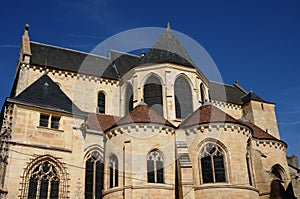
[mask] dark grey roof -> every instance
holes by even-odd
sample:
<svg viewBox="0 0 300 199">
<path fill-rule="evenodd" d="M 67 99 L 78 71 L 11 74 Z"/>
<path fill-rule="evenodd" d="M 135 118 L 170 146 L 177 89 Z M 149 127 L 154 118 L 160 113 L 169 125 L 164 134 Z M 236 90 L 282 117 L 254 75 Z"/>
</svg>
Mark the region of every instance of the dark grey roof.
<svg viewBox="0 0 300 199">
<path fill-rule="evenodd" d="M 68 113 L 76 115 L 86 115 L 86 113 L 80 110 L 65 94 L 53 80 L 49 76 L 44 74 L 38 80 L 33 83 L 23 91 L 17 96 L 9 99 L 9 101 L 19 103 L 26 105 L 42 108 L 53 110 L 55 111 Z"/>
<path fill-rule="evenodd" d="M 167 28 L 158 40 L 153 46 L 150 50 L 142 59 L 140 63 L 140 64 L 157 63 L 166 63 L 166 62 L 178 64 L 187 66 L 194 67 L 195 65 L 192 60 L 188 54 L 177 39 L 170 28 Z"/>
<path fill-rule="evenodd" d="M 109 51 L 110 55 L 109 58 L 104 57 L 86 53 L 44 44 L 39 43 L 35 42 L 31 42 L 30 44 L 32 56 L 30 62 L 33 65 L 43 66 L 55 68 L 60 69 L 65 71 L 78 72 L 82 74 L 90 75 L 112 79 L 118 79 L 118 75 L 112 65 L 114 61 L 121 76 L 128 72 L 131 68 L 135 67 L 140 60 L 140 58 L 134 55 L 127 54 L 114 51 Z"/>
<path fill-rule="evenodd" d="M 250 92 L 246 94 L 246 95 L 242 97 L 242 102 L 245 103 L 246 103 L 252 100 L 262 102 L 267 102 L 253 92 L 251 90 Z"/>
<path fill-rule="evenodd" d="M 243 104 L 242 99 L 242 97 L 247 93 L 243 91 L 243 90 L 236 86 L 227 85 L 219 83 L 213 82 L 209 82 L 209 89 L 210 99 L 220 101 L 236 104 L 241 105 Z"/>
</svg>

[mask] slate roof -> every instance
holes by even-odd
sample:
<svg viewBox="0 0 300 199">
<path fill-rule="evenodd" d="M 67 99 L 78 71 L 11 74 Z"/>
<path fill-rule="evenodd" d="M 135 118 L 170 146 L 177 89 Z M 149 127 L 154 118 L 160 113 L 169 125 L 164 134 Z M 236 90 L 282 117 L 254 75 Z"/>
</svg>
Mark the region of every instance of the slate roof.
<svg viewBox="0 0 300 199">
<path fill-rule="evenodd" d="M 233 85 L 229 85 L 213 82 L 209 82 L 209 89 L 210 99 L 220 101 L 236 104 L 241 105 L 243 104 L 242 97 L 244 97 L 246 93 L 245 91 L 238 87 Z"/>
<path fill-rule="evenodd" d="M 204 105 L 200 107 L 189 116 L 180 124 L 180 128 L 185 128 L 190 127 L 196 125 L 207 123 L 227 122 L 242 124 L 239 120 L 237 120 L 228 114 L 224 112 L 218 108 L 210 104 L 208 105 Z"/>
<path fill-rule="evenodd" d="M 244 104 L 252 100 L 262 102 L 267 102 L 253 92 L 251 90 L 250 92 L 246 94 L 246 95 L 241 98 L 243 99 L 241 99 Z"/>
<path fill-rule="evenodd" d="M 139 63 L 139 64 L 160 63 L 164 63 L 168 62 L 191 67 L 195 67 L 195 65 L 190 57 L 186 51 L 175 36 L 170 28 L 168 27 L 163 33 L 156 43 L 155 43 L 147 54 L 143 57 Z"/>
<path fill-rule="evenodd" d="M 49 45 L 39 43 L 35 42 L 30 42 L 31 51 L 32 55 L 30 60 L 30 64 L 34 65 L 50 67 L 72 72 L 79 72 L 83 74 L 101 77 L 111 79 L 117 80 L 118 76 L 115 70 L 112 66 L 114 62 L 121 76 L 137 65 L 140 60 L 139 56 L 132 55 L 111 50 L 109 52 L 109 58 L 104 57 L 86 53 L 72 50 Z"/>
<path fill-rule="evenodd" d="M 88 116 L 87 120 L 87 124 L 88 128 L 89 129 L 97 131 L 105 131 L 111 127 L 118 121 L 119 121 L 121 117 L 116 116 L 112 115 L 98 114 L 90 113 Z"/>
<path fill-rule="evenodd" d="M 68 113 L 76 115 L 81 115 L 86 116 L 86 113 L 80 110 L 65 94 L 53 81 L 48 75 L 44 74 L 38 80 L 33 83 L 18 95 L 13 98 L 9 98 L 9 101 L 35 107 L 48 109 L 60 112 Z"/>
<path fill-rule="evenodd" d="M 126 115 L 114 124 L 111 128 L 116 126 L 129 124 L 136 123 L 146 123 L 159 124 L 169 126 L 175 128 L 169 121 L 165 119 L 155 111 L 152 109 L 147 105 L 138 105 Z"/>
</svg>

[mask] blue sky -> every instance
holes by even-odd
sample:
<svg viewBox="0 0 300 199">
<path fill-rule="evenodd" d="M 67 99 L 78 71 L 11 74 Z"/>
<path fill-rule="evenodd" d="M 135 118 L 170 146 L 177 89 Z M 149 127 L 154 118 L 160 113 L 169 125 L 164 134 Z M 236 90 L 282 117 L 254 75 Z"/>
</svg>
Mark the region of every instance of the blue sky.
<svg viewBox="0 0 300 199">
<path fill-rule="evenodd" d="M 30 40 L 74 49 L 89 52 L 98 44 L 109 37 L 125 30 L 143 27 L 165 27 L 169 20 L 173 29 L 189 36 L 201 44 L 211 56 L 218 67 L 225 83 L 232 84 L 235 80 L 239 80 L 239 84 L 247 90 L 252 90 L 267 101 L 276 103 L 277 118 L 282 139 L 288 143 L 288 155 L 295 154 L 300 155 L 300 82 L 299 78 L 300 66 L 300 0 L 266 0 L 222 1 L 210 0 L 188 1 L 144 1 L 86 0 L 76 0 L 20 1 L 12 0 L 2 2 L 0 9 L 1 28 L 0 37 L 0 104 L 2 105 L 5 99 L 9 95 L 15 73 L 21 37 L 25 23 L 30 23 Z"/>
</svg>

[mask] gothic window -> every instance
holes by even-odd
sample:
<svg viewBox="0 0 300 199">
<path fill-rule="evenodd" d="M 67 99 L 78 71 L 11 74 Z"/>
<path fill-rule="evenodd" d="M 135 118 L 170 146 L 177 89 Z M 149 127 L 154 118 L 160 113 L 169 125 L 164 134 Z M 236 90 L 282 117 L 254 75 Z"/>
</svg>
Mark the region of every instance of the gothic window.
<svg viewBox="0 0 300 199">
<path fill-rule="evenodd" d="M 206 96 L 205 92 L 205 88 L 202 82 L 200 85 L 201 102 L 203 104 L 205 102 Z"/>
<path fill-rule="evenodd" d="M 115 155 L 111 155 L 109 163 L 109 186 L 110 188 L 117 187 L 118 185 L 118 160 L 116 156 Z"/>
<path fill-rule="evenodd" d="M 211 143 L 207 143 L 202 149 L 200 153 L 200 157 L 202 178 L 202 182 L 205 183 L 211 183 L 226 182 L 226 176 L 224 158 L 224 153 L 222 149 L 216 144 Z"/>
<path fill-rule="evenodd" d="M 126 97 L 125 108 L 126 114 L 130 112 L 133 108 L 133 89 L 131 85 L 132 84 L 128 84 L 127 88 L 126 89 Z"/>
<path fill-rule="evenodd" d="M 99 92 L 98 95 L 98 100 L 97 109 L 97 113 L 105 113 L 105 94 L 103 92 Z"/>
<path fill-rule="evenodd" d="M 44 161 L 35 167 L 29 179 L 29 183 L 28 196 L 29 199 L 37 199 L 35 198 L 44 199 L 58 199 L 59 197 L 59 191 L 60 179 L 57 171 L 53 164 L 52 164 L 48 161 Z"/>
<path fill-rule="evenodd" d="M 152 108 L 158 113 L 161 115 L 163 115 L 163 105 L 162 90 L 162 86 L 159 79 L 154 76 L 150 76 L 152 77 L 149 77 L 144 86 L 144 102 Z"/>
<path fill-rule="evenodd" d="M 180 76 L 176 79 L 175 84 L 174 90 L 175 96 L 175 102 L 176 118 L 183 119 L 193 111 L 192 108 L 192 97 L 191 88 L 189 83 L 186 78 L 182 77 L 184 76 Z"/>
<path fill-rule="evenodd" d="M 150 183 L 164 183 L 164 170 L 163 159 L 161 153 L 157 150 L 153 150 L 148 154 L 147 163 L 147 181 Z"/>
<path fill-rule="evenodd" d="M 103 163 L 101 160 L 100 152 L 94 151 L 88 157 L 86 161 L 85 180 L 85 199 L 100 199 L 102 198 L 103 180 Z"/>
</svg>

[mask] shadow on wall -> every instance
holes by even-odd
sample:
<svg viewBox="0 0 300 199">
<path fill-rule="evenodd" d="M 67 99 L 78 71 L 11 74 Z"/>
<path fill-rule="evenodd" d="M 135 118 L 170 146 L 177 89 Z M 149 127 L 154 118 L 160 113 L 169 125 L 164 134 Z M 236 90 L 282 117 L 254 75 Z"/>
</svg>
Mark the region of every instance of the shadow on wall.
<svg viewBox="0 0 300 199">
<path fill-rule="evenodd" d="M 285 189 L 283 185 L 282 186 L 282 181 L 279 179 L 274 179 L 271 183 L 271 188 L 270 199 L 297 199 L 294 194 L 292 183 L 290 182 L 286 190 Z"/>
</svg>

